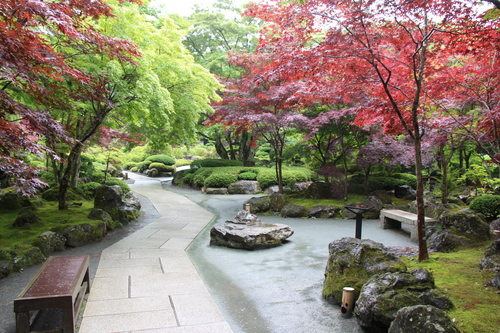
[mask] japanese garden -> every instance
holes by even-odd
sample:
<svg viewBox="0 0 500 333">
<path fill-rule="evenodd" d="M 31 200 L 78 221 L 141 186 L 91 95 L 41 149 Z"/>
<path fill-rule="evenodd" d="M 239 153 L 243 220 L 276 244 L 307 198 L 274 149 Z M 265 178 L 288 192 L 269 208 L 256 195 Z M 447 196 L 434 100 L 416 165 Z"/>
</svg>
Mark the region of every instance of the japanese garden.
<svg viewBox="0 0 500 333">
<path fill-rule="evenodd" d="M 332 238 L 324 256 L 324 283 L 318 297 L 343 308 L 342 287 L 354 287 L 354 318 L 366 332 L 500 332 L 500 45 L 500 3 L 495 0 L 385 0 L 261 0 L 240 7 L 231 0 L 218 0 L 209 6 L 196 5 L 189 16 L 164 13 L 162 5 L 146 0 L 47 1 L 5 0 L 0 3 L 0 281 L 46 261 L 51 255 L 64 255 L 64 250 L 102 241 L 107 233 L 137 222 L 142 208 L 130 184 L 132 175 L 162 180 L 162 185 L 192 191 L 208 197 L 253 196 L 238 204 L 239 216 L 231 226 L 238 229 L 243 224 L 267 226 L 266 217 L 345 222 L 360 218 L 349 207 L 366 208 L 362 218 L 376 221 L 381 233 L 402 228 L 414 247 L 387 247 L 364 234 L 360 237 Z M 279 223 L 287 235 L 267 245 L 239 245 L 219 239 L 217 244 L 256 252 L 287 244 L 293 230 Z M 426 313 L 436 315 L 425 322 Z"/>
</svg>

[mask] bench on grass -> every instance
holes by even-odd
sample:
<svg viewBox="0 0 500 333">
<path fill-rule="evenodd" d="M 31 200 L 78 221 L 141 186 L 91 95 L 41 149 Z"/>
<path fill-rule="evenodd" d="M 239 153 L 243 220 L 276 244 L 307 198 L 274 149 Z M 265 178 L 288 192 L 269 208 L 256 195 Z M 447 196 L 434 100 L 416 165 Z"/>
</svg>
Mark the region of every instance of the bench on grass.
<svg viewBox="0 0 500 333">
<path fill-rule="evenodd" d="M 14 310 L 16 317 L 16 332 L 21 333 L 30 332 L 39 311 L 51 309 L 60 309 L 62 312 L 62 332 L 75 332 L 75 323 L 78 312 L 82 304 L 85 294 L 90 292 L 89 255 L 82 256 L 51 256 L 47 260 L 25 288 L 14 301 Z M 34 319 L 32 323 L 31 316 Z"/>
<path fill-rule="evenodd" d="M 411 225 L 411 229 L 410 236 L 412 241 L 418 242 L 417 219 L 417 214 L 395 209 L 384 209 L 380 211 L 380 215 L 381 225 L 382 229 L 401 229 L 401 223 Z M 438 221 L 436 220 L 425 216 L 425 221 L 426 225 L 430 225 L 434 224 Z"/>
</svg>

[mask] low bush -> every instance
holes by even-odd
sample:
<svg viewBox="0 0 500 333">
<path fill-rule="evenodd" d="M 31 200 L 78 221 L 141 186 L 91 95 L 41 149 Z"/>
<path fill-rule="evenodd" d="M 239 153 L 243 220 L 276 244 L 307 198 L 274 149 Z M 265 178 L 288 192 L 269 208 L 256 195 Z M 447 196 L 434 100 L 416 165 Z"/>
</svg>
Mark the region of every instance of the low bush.
<svg viewBox="0 0 500 333">
<path fill-rule="evenodd" d="M 155 169 L 159 171 L 160 172 L 173 172 L 175 171 L 175 167 L 171 165 L 166 165 L 162 163 L 161 163 L 154 162 L 149 165 L 149 169 Z"/>
<path fill-rule="evenodd" d="M 130 187 L 129 186 L 125 181 L 114 177 L 108 176 L 106 180 L 105 186 L 106 185 L 111 186 L 116 185 L 120 186 L 121 190 L 122 188 L 123 193 L 127 193 L 130 191 Z"/>
<path fill-rule="evenodd" d="M 149 169 L 149 167 L 152 162 L 150 161 L 142 161 L 144 162 L 139 162 L 136 167 L 137 167 L 137 168 L 139 172 L 143 172 L 148 169 Z"/>
<path fill-rule="evenodd" d="M 396 177 L 380 176 L 370 176 L 368 180 L 368 191 L 371 192 L 375 190 L 382 190 L 391 191 L 400 186 L 405 185 L 409 185 L 415 188 L 414 185 L 416 185 L 416 178 L 414 184 L 410 177 L 407 179 L 403 179 L 407 176 L 403 176 L 400 178 Z M 364 176 L 356 175 L 351 177 L 350 177 L 348 181 L 349 185 L 349 193 L 363 193 Z M 403 175 L 402 173 L 397 175 Z"/>
<path fill-rule="evenodd" d="M 213 173 L 205 180 L 204 185 L 205 187 L 220 188 L 226 188 L 231 184 L 237 181 L 237 179 L 234 175 L 230 174 L 222 173 Z"/>
<path fill-rule="evenodd" d="M 483 214 L 486 218 L 491 219 L 496 218 L 500 213 L 500 195 L 482 195 L 472 200 L 470 204 L 470 209 L 475 212 Z"/>
<path fill-rule="evenodd" d="M 219 167 L 239 166 L 243 166 L 243 162 L 235 160 L 215 159 L 201 159 L 199 160 L 193 161 L 191 164 L 191 168 L 195 168 L 194 169 L 198 168 Z"/>
<path fill-rule="evenodd" d="M 197 170 L 193 177 L 191 184 L 194 187 L 200 188 L 204 186 L 205 180 L 214 172 L 213 168 L 204 168 Z"/>
<path fill-rule="evenodd" d="M 167 155 L 154 155 L 147 157 L 145 161 L 153 162 L 162 163 L 166 165 L 174 165 L 175 163 L 175 159 Z"/>
<path fill-rule="evenodd" d="M 125 162 L 124 169 L 125 170 L 130 170 L 135 167 L 136 167 L 138 163 L 136 162 L 127 162 L 126 164 Z"/>
<path fill-rule="evenodd" d="M 243 172 L 238 175 L 238 179 L 241 180 L 256 180 L 257 178 L 257 173 L 251 172 Z"/>
<path fill-rule="evenodd" d="M 86 199 L 90 199 L 89 200 L 95 197 L 95 191 L 97 187 L 101 186 L 101 184 L 97 182 L 91 182 L 87 183 L 84 183 L 79 185 L 78 187 L 83 193 Z"/>
<path fill-rule="evenodd" d="M 132 172 L 138 172 L 138 168 L 137 167 L 133 167 L 129 170 Z"/>
<path fill-rule="evenodd" d="M 186 166 L 190 165 L 193 161 L 192 160 L 182 159 L 177 159 L 175 163 L 176 168 L 177 167 Z"/>
</svg>

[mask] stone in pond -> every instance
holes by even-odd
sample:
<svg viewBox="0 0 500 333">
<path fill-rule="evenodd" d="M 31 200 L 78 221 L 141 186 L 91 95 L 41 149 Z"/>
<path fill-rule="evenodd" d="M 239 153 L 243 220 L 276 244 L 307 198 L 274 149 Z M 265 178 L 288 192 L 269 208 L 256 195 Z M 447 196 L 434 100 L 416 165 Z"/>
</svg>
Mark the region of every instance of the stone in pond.
<svg viewBox="0 0 500 333">
<path fill-rule="evenodd" d="M 269 248 L 282 245 L 285 240 L 295 233 L 289 226 L 282 224 L 264 224 L 254 215 L 242 209 L 237 215 L 235 220 L 216 225 L 210 230 L 210 245 L 231 247 L 229 248 L 252 250 Z"/>
</svg>

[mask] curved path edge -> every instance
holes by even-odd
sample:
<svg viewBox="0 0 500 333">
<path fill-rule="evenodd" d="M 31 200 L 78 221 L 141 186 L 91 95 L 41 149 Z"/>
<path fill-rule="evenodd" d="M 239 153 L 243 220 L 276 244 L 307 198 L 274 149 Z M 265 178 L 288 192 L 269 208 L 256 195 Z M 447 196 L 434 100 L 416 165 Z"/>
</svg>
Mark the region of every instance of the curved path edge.
<svg viewBox="0 0 500 333">
<path fill-rule="evenodd" d="M 129 236 L 103 250 L 86 305 L 79 331 L 81 333 L 108 332 L 175 332 L 206 333 L 210 332 L 225 333 L 233 332 L 200 277 L 195 267 L 185 251 L 194 239 L 215 216 L 183 196 L 164 190 L 159 180 L 131 173 L 129 177 L 135 181 L 130 186 L 133 191 L 147 197 L 162 216 Z"/>
</svg>

